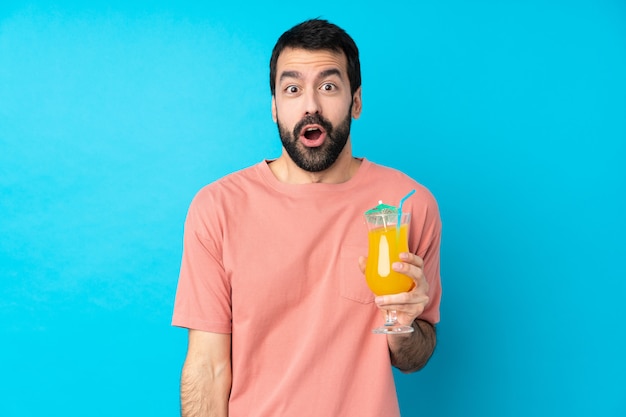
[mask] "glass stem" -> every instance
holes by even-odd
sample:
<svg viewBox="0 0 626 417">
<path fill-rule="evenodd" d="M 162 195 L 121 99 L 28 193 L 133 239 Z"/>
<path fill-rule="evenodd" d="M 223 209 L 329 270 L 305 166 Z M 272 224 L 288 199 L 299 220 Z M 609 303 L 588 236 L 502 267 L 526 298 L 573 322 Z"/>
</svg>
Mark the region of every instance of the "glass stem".
<svg viewBox="0 0 626 417">
<path fill-rule="evenodd" d="M 397 324 L 397 314 L 395 310 L 386 310 L 386 313 L 385 326 L 393 326 Z"/>
</svg>

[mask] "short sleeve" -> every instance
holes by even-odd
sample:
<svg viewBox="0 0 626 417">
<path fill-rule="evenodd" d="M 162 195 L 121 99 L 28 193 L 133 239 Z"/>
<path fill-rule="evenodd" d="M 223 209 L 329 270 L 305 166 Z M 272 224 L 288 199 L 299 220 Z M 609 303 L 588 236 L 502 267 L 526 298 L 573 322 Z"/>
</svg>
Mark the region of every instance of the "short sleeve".
<svg viewBox="0 0 626 417">
<path fill-rule="evenodd" d="M 231 310 L 230 283 L 224 269 L 222 259 L 222 227 L 218 213 L 207 190 L 203 189 L 194 199 L 190 206 L 185 223 L 182 260 L 173 314 L 172 325 L 186 328 L 219 333 L 230 333 L 232 329 Z"/>
</svg>

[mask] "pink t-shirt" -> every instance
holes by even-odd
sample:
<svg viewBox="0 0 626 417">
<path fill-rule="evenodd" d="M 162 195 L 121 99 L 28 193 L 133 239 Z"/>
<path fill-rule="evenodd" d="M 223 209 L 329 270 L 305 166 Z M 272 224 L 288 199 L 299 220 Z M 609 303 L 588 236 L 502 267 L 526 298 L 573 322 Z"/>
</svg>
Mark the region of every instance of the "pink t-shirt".
<svg viewBox="0 0 626 417">
<path fill-rule="evenodd" d="M 374 164 L 364 159 L 358 171 L 349 181 L 339 184 L 284 184 L 275 179 L 266 161 L 225 177 L 203 188 L 192 201 L 185 225 L 184 250 L 172 325 L 218 333 L 232 333 L 232 385 L 229 407 L 229 417 L 323 416 L 394 417 L 399 413 L 386 336 L 372 334 L 371 330 L 384 322 L 358 265 L 358 256 L 367 254 L 367 230 L 363 214 L 381 201 L 394 205 L 413 188 L 418 191 L 405 202 L 403 209 L 412 212 L 409 249 L 425 259 L 425 274 L 430 286 L 430 303 L 421 318 L 432 323 L 439 322 L 440 284 L 439 250 L 441 226 L 437 204 L 429 191 L 401 172 Z"/>
</svg>

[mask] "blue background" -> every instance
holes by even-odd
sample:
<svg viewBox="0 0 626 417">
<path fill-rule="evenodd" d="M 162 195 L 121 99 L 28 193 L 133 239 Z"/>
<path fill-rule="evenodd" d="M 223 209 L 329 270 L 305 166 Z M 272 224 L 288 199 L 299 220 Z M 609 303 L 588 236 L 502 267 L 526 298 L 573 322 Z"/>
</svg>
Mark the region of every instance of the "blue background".
<svg viewBox="0 0 626 417">
<path fill-rule="evenodd" d="M 442 268 L 444 291 L 438 348 L 428 367 L 418 374 L 396 376 L 404 416 L 626 416 L 625 268 L 626 156 L 626 3 L 618 0 L 522 1 L 444 1 L 350 2 L 326 1 L 299 4 L 281 1 L 219 4 L 195 2 L 2 2 L 0 8 L 0 416 L 170 416 L 178 414 L 178 380 L 186 346 L 186 331 L 169 327 L 181 252 L 182 227 L 189 201 L 200 187 L 234 170 L 280 155 L 279 140 L 271 118 L 267 63 L 275 41 L 284 30 L 307 18 L 321 16 L 341 25 L 356 39 L 362 54 L 364 112 L 352 128 L 355 154 L 405 171 L 431 189 L 439 201 L 443 221 Z"/>
</svg>

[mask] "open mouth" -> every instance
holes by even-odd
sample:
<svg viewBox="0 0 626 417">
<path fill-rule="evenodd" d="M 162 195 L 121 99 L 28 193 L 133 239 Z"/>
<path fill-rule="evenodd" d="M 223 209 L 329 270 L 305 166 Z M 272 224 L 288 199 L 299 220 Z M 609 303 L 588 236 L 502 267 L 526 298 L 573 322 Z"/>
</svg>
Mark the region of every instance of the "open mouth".
<svg viewBox="0 0 626 417">
<path fill-rule="evenodd" d="M 303 127 L 300 133 L 300 139 L 305 146 L 310 147 L 316 147 L 320 146 L 324 143 L 326 136 L 326 130 L 322 126 L 315 124 L 311 124 Z"/>
<path fill-rule="evenodd" d="M 293 132 L 295 137 L 297 137 L 302 145 L 308 148 L 316 148 L 323 145 L 332 130 L 332 125 L 319 115 L 312 115 L 304 118 L 296 125 Z"/>
<path fill-rule="evenodd" d="M 319 128 L 315 127 L 310 127 L 304 130 L 303 136 L 308 140 L 315 140 L 319 139 L 322 135 L 323 133 Z"/>
<path fill-rule="evenodd" d="M 300 142 L 305 146 L 309 148 L 316 148 L 323 145 L 326 138 L 326 130 L 318 125 L 308 125 L 303 128 L 300 132 Z"/>
</svg>

